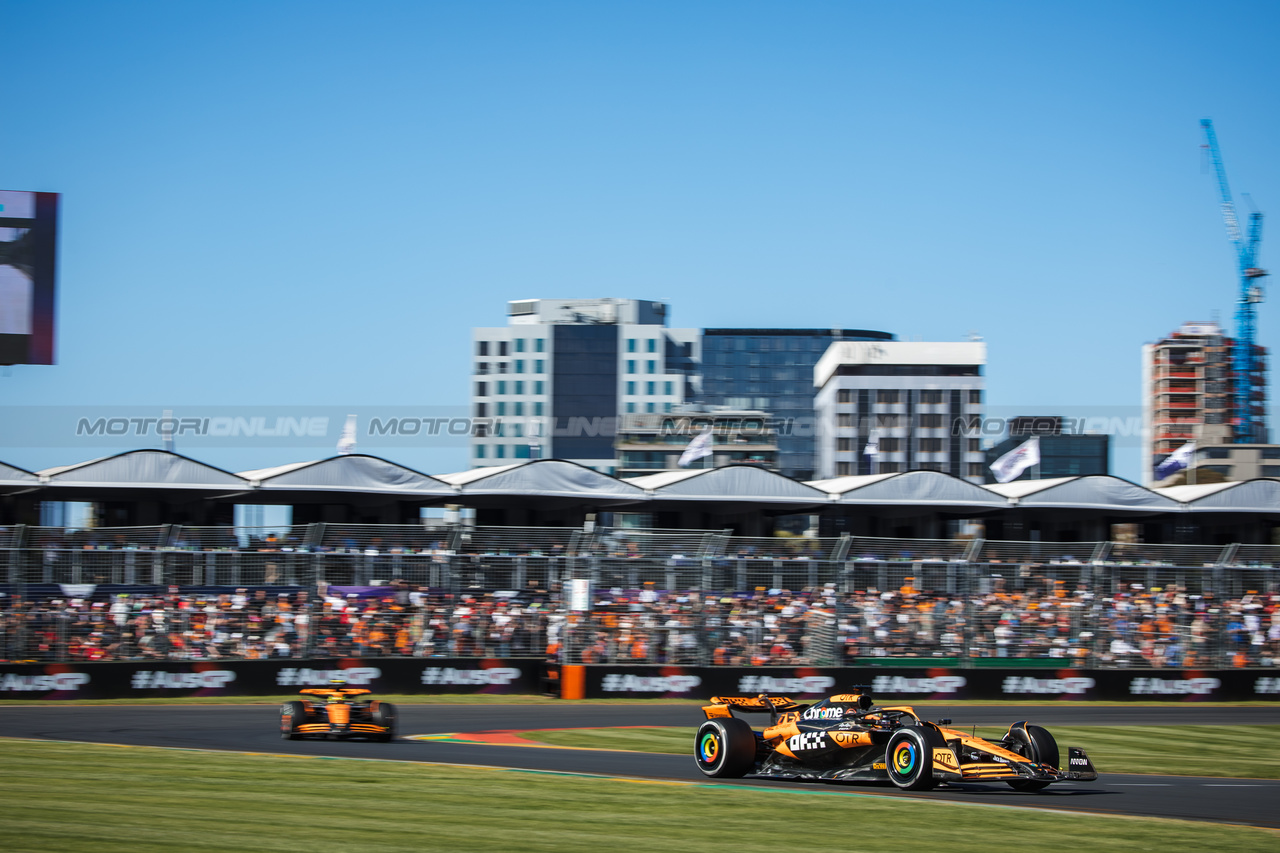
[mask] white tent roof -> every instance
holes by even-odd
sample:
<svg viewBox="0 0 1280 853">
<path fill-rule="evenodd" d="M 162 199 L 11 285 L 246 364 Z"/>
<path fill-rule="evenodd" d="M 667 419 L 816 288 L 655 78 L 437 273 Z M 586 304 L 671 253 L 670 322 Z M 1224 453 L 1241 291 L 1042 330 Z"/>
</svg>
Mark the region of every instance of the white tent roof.
<svg viewBox="0 0 1280 853">
<path fill-rule="evenodd" d="M 524 463 L 513 463 L 508 465 L 498 466 L 490 466 L 474 468 L 466 471 L 447 474 L 435 475 L 437 479 L 452 485 L 459 486 L 519 467 Z"/>
<path fill-rule="evenodd" d="M 1111 475 L 1086 475 L 1042 480 L 1020 480 L 1004 484 L 987 485 L 982 488 L 1010 499 L 1010 503 L 1024 508 L 1097 509 L 1108 511 L 1131 511 L 1162 512 L 1177 511 L 1182 508 L 1177 501 L 1133 483 Z"/>
<path fill-rule="evenodd" d="M 1245 481 L 1166 487 L 1154 491 L 1185 504 L 1185 509 L 1194 512 L 1233 512 L 1242 511 L 1280 514 L 1280 479 L 1254 479 Z"/>
<path fill-rule="evenodd" d="M 0 463 L 0 482 L 8 483 L 12 482 L 23 483 L 33 483 L 38 482 L 39 478 L 36 474 L 20 468 L 3 463 Z"/>
<path fill-rule="evenodd" d="M 36 474 L 4 463 L 0 463 L 0 493 L 7 494 L 29 490 L 39 485 L 39 479 Z"/>
<path fill-rule="evenodd" d="M 244 488 L 247 484 L 237 475 L 172 452 L 160 450 L 136 450 L 76 464 L 45 469 L 37 472 L 41 483 L 53 486 L 80 485 L 100 487 L 150 489 L 207 489 Z"/>
<path fill-rule="evenodd" d="M 830 501 L 830 497 L 820 490 L 773 472 L 752 465 L 731 465 L 716 468 L 660 473 L 632 478 L 623 481 L 646 490 L 654 500 L 715 500 L 725 502 L 788 503 L 822 504 Z"/>
<path fill-rule="evenodd" d="M 448 485 L 435 478 L 378 457 L 360 454 L 334 456 L 328 459 L 288 464 L 269 468 L 240 472 L 239 476 L 249 480 L 254 487 L 263 490 L 343 491 L 347 492 L 443 495 L 453 493 Z"/>
<path fill-rule="evenodd" d="M 452 485 L 462 496 L 497 495 L 570 498 L 587 500 L 634 501 L 644 500 L 644 492 L 626 482 L 573 462 L 553 459 L 543 459 L 503 466 L 479 468 L 453 474 L 440 475 L 439 479 Z"/>
<path fill-rule="evenodd" d="M 997 509 L 1008 506 L 1008 499 L 962 479 L 943 472 L 920 470 L 898 473 L 839 477 L 827 480 L 809 481 L 809 485 L 827 492 L 844 504 L 943 506 L 973 506 Z"/>
</svg>

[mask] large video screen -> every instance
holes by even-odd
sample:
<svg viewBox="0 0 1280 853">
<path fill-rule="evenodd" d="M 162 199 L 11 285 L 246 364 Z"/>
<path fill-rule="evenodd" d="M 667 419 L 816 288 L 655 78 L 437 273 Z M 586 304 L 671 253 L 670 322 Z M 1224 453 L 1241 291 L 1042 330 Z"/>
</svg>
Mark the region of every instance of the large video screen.
<svg viewBox="0 0 1280 853">
<path fill-rule="evenodd" d="M 0 190 L 0 364 L 54 364 L 54 315 L 56 278 L 58 194 L 50 193 Z"/>
</svg>

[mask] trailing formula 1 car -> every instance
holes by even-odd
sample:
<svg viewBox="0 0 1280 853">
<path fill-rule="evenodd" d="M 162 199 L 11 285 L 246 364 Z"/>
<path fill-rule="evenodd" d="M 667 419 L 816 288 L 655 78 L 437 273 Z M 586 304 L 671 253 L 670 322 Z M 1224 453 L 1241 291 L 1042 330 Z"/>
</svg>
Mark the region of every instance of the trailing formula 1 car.
<svg viewBox="0 0 1280 853">
<path fill-rule="evenodd" d="M 367 701 L 357 698 L 372 692 L 366 689 L 345 687 L 345 682 L 338 681 L 328 688 L 303 689 L 300 693 L 311 698 L 284 702 L 280 709 L 280 732 L 283 739 L 293 740 L 310 737 L 329 739 L 365 738 L 384 742 L 392 740 L 396 735 L 397 712 L 394 704 L 374 699 Z"/>
<path fill-rule="evenodd" d="M 732 778 L 750 774 L 764 778 L 891 782 L 901 789 L 923 791 L 942 783 L 1005 782 L 1018 791 L 1038 791 L 1055 782 L 1096 780 L 1098 775 L 1083 748 L 1068 747 L 1066 768 L 1060 766 L 1059 746 L 1048 730 L 1025 722 L 1014 722 L 1000 741 L 991 741 L 950 727 L 951 720 L 925 721 L 909 706 L 878 707 L 860 687 L 849 693 L 833 695 L 809 706 L 784 697 L 715 697 L 702 709 L 707 718 L 697 731 L 694 753 L 698 768 L 709 777 Z M 734 712 L 769 713 L 771 724 L 756 732 Z"/>
</svg>

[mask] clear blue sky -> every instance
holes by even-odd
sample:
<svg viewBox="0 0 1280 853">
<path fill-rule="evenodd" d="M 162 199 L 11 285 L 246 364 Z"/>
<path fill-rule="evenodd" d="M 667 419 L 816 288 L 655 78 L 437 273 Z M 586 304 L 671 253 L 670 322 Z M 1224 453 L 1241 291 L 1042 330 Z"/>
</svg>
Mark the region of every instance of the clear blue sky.
<svg viewBox="0 0 1280 853">
<path fill-rule="evenodd" d="M 1139 413 L 1140 347 L 1189 319 L 1232 318 L 1237 283 L 1212 177 L 1203 169 L 1199 119 L 1214 118 L 1233 188 L 1273 216 L 1259 259 L 1274 268 L 1279 204 L 1280 5 L 1273 2 L 1008 3 L 750 2 L 87 2 L 0 0 L 5 73 L 0 188 L 63 193 L 56 367 L 15 366 L 0 378 L 0 460 L 34 470 L 114 452 L 71 440 L 35 447 L 17 426 L 45 407 L 208 409 L 212 407 L 465 407 L 470 328 L 503 324 L 507 299 L 604 296 L 669 300 L 672 326 L 834 326 L 891 330 L 904 338 L 954 341 L 975 330 L 989 342 L 988 403 L 993 411 Z M 326 456 L 332 451 L 338 425 L 321 445 L 177 448 L 231 471 Z M 435 474 L 468 467 L 465 448 L 430 443 L 380 454 Z M 1260 343 L 1280 348 L 1280 310 L 1273 301 L 1260 307 Z M 1137 448 L 1117 448 L 1114 471 L 1139 480 Z"/>
</svg>

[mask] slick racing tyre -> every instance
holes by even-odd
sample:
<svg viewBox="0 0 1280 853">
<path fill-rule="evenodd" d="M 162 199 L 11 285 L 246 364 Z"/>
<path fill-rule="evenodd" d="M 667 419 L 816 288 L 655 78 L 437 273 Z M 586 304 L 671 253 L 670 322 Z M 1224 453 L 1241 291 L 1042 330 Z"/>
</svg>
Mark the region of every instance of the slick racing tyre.
<svg viewBox="0 0 1280 853">
<path fill-rule="evenodd" d="M 1034 763 L 1045 764 L 1057 769 L 1059 765 L 1059 749 L 1055 739 L 1045 728 L 1023 722 L 1014 724 L 1009 731 L 1007 740 L 1012 741 L 1010 750 L 1016 752 Z M 1018 779 L 1007 782 L 1015 790 L 1031 792 L 1040 790 L 1048 786 L 1049 782 L 1025 779 Z"/>
<path fill-rule="evenodd" d="M 934 730 L 922 727 L 910 726 L 901 729 L 894 734 L 886 746 L 885 761 L 890 780 L 900 789 L 921 791 L 932 789 L 936 784 L 932 774 L 933 747 L 946 747 L 944 739 Z"/>
<path fill-rule="evenodd" d="M 282 739 L 295 740 L 300 737 L 296 726 L 307 721 L 307 715 L 304 703 L 300 701 L 287 701 L 280 706 L 280 733 Z"/>
<path fill-rule="evenodd" d="M 370 705 L 370 712 L 371 722 L 377 725 L 388 727 L 386 732 L 375 736 L 376 740 L 383 742 L 391 741 L 396 737 L 397 721 L 397 710 L 394 704 L 375 699 Z"/>
<path fill-rule="evenodd" d="M 721 778 L 739 778 L 754 769 L 756 749 L 755 734 L 747 723 L 735 718 L 717 718 L 705 721 L 698 730 L 695 740 L 695 757 L 698 768 L 707 776 Z"/>
</svg>

